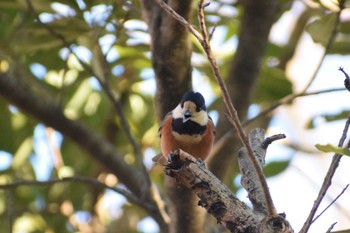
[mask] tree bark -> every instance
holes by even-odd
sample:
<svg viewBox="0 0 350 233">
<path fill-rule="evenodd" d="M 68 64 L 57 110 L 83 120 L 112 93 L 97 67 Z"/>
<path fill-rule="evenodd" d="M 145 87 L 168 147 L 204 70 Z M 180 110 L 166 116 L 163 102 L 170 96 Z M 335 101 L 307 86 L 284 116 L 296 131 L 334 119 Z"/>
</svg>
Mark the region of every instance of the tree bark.
<svg viewBox="0 0 350 233">
<path fill-rule="evenodd" d="M 203 162 L 198 160 L 184 151 L 178 150 L 171 156 L 165 170 L 167 175 L 175 178 L 180 183 L 195 193 L 200 198 L 199 205 L 205 208 L 209 214 L 213 215 L 217 220 L 217 222 L 225 226 L 230 232 L 239 233 L 253 232 L 260 233 L 290 233 L 294 232 L 288 221 L 285 218 L 285 214 L 279 214 L 275 216 L 269 216 L 257 209 L 252 209 L 243 202 L 242 202 L 230 191 L 228 187 L 221 182 L 218 178 L 205 167 Z M 254 183 L 259 182 L 254 177 L 249 174 L 248 175 L 247 179 Z M 243 159 L 249 163 L 249 159 L 246 155 Z M 248 167 L 244 167 L 244 169 L 250 169 L 249 165 Z M 260 147 L 261 143 L 254 146 Z M 266 150 L 262 150 L 262 154 L 266 152 Z M 248 173 L 254 173 L 251 169 Z M 245 172 L 244 176 L 248 174 Z M 261 156 L 265 157 L 265 154 Z M 249 192 L 252 190 L 246 190 Z"/>
</svg>

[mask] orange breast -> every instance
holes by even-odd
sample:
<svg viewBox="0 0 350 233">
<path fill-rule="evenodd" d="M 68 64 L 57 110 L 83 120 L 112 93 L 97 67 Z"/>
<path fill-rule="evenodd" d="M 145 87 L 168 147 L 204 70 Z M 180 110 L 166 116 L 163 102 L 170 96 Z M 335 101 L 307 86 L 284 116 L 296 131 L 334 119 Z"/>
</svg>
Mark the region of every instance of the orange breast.
<svg viewBox="0 0 350 233">
<path fill-rule="evenodd" d="M 160 132 L 161 134 L 161 148 L 163 156 L 167 158 L 168 154 L 172 151 L 177 149 L 181 149 L 185 151 L 195 157 L 204 160 L 208 157 L 212 148 L 214 137 L 214 126 L 211 120 L 208 121 L 207 129 L 204 134 L 202 139 L 198 142 L 182 141 L 176 140 L 172 132 L 171 122 L 172 118 L 170 114 L 164 121 Z"/>
</svg>

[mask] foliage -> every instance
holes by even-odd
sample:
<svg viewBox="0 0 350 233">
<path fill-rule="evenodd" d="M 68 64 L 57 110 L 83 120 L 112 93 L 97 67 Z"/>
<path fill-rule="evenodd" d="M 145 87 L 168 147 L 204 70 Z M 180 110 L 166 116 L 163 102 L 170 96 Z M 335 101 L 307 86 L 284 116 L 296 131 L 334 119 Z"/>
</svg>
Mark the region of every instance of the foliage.
<svg viewBox="0 0 350 233">
<path fill-rule="evenodd" d="M 94 0 L 59 0 L 55 1 L 33 0 L 0 0 L 0 72 L 9 72 L 15 74 L 37 94 L 42 98 L 52 99 L 58 103 L 68 118 L 82 122 L 99 135 L 111 142 L 129 165 L 136 166 L 137 159 L 114 106 L 100 83 L 107 82 L 116 98 L 121 104 L 132 133 L 141 149 L 145 164 L 151 164 L 150 159 L 159 152 L 159 141 L 157 136 L 158 122 L 154 101 L 155 85 L 150 57 L 149 38 L 146 25 L 141 16 L 141 6 L 139 1 L 109 0 L 100 1 Z M 13 232 L 73 232 L 101 228 L 108 232 L 113 232 L 114 226 L 118 226 L 118 232 L 138 232 L 137 226 L 148 214 L 136 205 L 130 205 L 121 195 L 86 184 L 78 183 L 60 183 L 42 187 L 21 186 L 10 191 L 0 190 L 0 226 L 8 226 L 8 212 L 12 208 Z M 9 158 L 11 162 L 7 164 L 0 162 L 0 185 L 18 180 L 46 180 L 52 178 L 60 178 L 76 174 L 93 177 L 112 186 L 117 185 L 122 186 L 116 177 L 98 163 L 89 157 L 70 140 L 4 100 L 0 99 L 0 161 Z M 271 60 L 279 60 L 283 55 L 284 47 L 271 42 L 262 64 L 262 70 L 252 105 L 266 106 L 292 93 L 293 87 L 284 70 L 275 64 L 271 64 Z M 212 37 L 220 44 L 233 45 L 237 40 L 242 9 L 229 1 L 213 2 L 207 13 L 208 25 L 211 31 L 216 24 L 216 30 L 222 32 L 223 38 Z M 220 96 L 217 85 L 211 78 L 211 68 L 202 53 L 201 47 L 194 42 L 193 55 L 193 70 L 201 75 L 214 95 L 210 109 L 217 110 Z M 307 29 L 316 43 L 326 44 L 325 35 L 329 35 L 335 15 L 323 9 L 319 19 L 309 25 Z M 350 28 L 348 22 L 342 22 L 340 26 L 341 36 L 337 37 L 330 53 L 349 54 Z M 228 73 L 231 60 L 235 49 L 228 51 L 217 50 L 216 55 L 223 73 Z M 266 171 L 268 176 L 277 175 L 288 167 L 290 161 L 269 162 Z M 163 172 L 161 168 L 148 166 L 152 181 L 163 191 Z M 291 3 L 285 2 L 281 16 L 290 9 Z M 0 227 L 0 233 L 9 232 L 9 227 Z M 194 14 L 192 22 L 197 22 Z"/>
</svg>

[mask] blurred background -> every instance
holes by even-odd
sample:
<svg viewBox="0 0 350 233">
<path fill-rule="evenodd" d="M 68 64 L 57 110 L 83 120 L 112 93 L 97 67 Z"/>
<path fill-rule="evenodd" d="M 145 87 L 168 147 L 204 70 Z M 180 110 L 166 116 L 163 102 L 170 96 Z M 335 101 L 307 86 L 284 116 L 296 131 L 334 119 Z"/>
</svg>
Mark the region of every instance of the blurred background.
<svg viewBox="0 0 350 233">
<path fill-rule="evenodd" d="M 137 0 L 91 1 L 0 0 L 0 72 L 8 72 L 20 78 L 40 98 L 49 99 L 59 104 L 67 118 L 80 121 L 112 143 L 128 165 L 133 166 L 137 160 L 113 105 L 93 73 L 103 76 L 106 68 L 110 74 L 109 84 L 112 92 L 121 104 L 132 134 L 141 148 L 144 163 L 154 185 L 164 196 L 163 169 L 154 165 L 151 158 L 160 152 L 158 134 L 159 120 L 156 113 L 154 96 L 157 88 L 152 65 L 148 27 L 141 16 L 142 6 Z M 298 1 L 281 1 L 280 13 L 271 29 L 267 48 L 261 63 L 261 69 L 246 119 L 251 119 L 283 97 L 304 90 L 314 75 L 318 71 L 306 93 L 326 90 L 325 93 L 302 96 L 269 112 L 263 124 L 268 136 L 279 133 L 285 133 L 287 138 L 272 144 L 268 151 L 265 172 L 275 205 L 279 212 L 284 212 L 296 232 L 301 228 L 317 195 L 332 158 L 332 153 L 324 153 L 315 148 L 316 143 L 337 145 L 350 110 L 349 104 L 350 94 L 346 89 L 342 90 L 345 77 L 337 68 L 342 67 L 350 74 L 350 8 L 343 9 L 337 24 L 338 1 Z M 113 191 L 77 182 L 64 182 L 50 185 L 24 185 L 9 189 L 0 188 L 0 232 L 73 232 L 159 232 L 158 225 L 145 210 L 127 201 L 125 197 Z M 24 179 L 42 181 L 78 175 L 92 177 L 110 186 L 124 187 L 116 176 L 90 157 L 68 138 L 12 104 L 5 98 L 0 98 L 0 184 L 6 184 Z M 212 1 L 205 11 L 209 30 L 215 29 L 211 41 L 213 51 L 223 74 L 228 74 L 231 60 L 236 51 L 242 11 L 240 2 L 229 0 Z M 219 120 L 221 94 L 210 67 L 197 41 L 192 38 L 193 45 L 192 60 L 192 83 L 194 90 L 202 93 L 206 99 L 209 113 L 216 124 Z M 326 231 L 335 222 L 334 230 L 350 229 L 350 191 L 346 190 L 342 196 L 314 223 L 309 232 L 317 233 Z M 319 209 L 324 209 L 350 182 L 349 170 L 350 160 L 348 156 L 343 156 L 330 189 Z M 248 203 L 247 194 L 241 187 L 238 171 L 236 166 L 225 183 L 243 200 Z M 335 24 L 338 33 L 322 60 Z M 193 13 L 193 24 L 197 25 L 197 15 Z M 93 74 L 81 64 L 89 66 Z M 232 165 L 235 159 L 232 155 Z"/>
</svg>

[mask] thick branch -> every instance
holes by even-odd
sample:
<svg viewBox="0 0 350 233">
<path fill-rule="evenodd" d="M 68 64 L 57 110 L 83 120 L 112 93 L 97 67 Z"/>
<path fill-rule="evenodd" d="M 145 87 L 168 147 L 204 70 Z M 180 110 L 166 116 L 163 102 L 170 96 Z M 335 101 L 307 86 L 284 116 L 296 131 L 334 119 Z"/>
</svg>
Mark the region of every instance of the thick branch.
<svg viewBox="0 0 350 233">
<path fill-rule="evenodd" d="M 258 177 L 254 170 L 250 161 L 247 157 L 247 153 L 246 148 L 242 147 L 239 152 L 238 158 L 239 166 L 242 176 L 241 181 L 242 185 L 248 192 L 248 196 L 252 204 L 253 204 L 254 210 L 264 214 L 268 214 L 268 207 L 264 199 L 264 191 L 258 181 Z M 249 135 L 249 142 L 254 152 L 254 155 L 259 164 L 262 170 L 265 163 L 265 159 L 267 148 L 270 143 L 275 140 L 280 139 L 286 137 L 282 134 L 276 135 L 264 139 L 265 135 L 265 130 L 257 128 L 251 131 Z"/>
<path fill-rule="evenodd" d="M 150 195 L 150 190 L 147 185 L 148 183 L 141 171 L 126 164 L 121 155 L 116 152 L 114 146 L 81 123 L 77 121 L 70 120 L 65 116 L 59 106 L 54 102 L 47 99 L 37 97 L 32 93 L 30 89 L 21 83 L 15 78 L 6 74 L 0 74 L 0 95 L 13 104 L 25 112 L 33 116 L 43 123 L 56 129 L 64 135 L 68 137 L 83 149 L 89 153 L 91 157 L 102 164 L 120 179 L 121 182 L 135 195 L 142 198 L 145 201 L 154 204 Z M 165 226 L 164 220 L 158 210 L 155 207 L 155 211 L 150 213 L 161 226 Z"/>
<path fill-rule="evenodd" d="M 264 233 L 271 232 L 293 232 L 288 222 L 283 215 L 278 215 L 273 217 L 265 216 L 261 213 L 255 212 L 242 202 L 217 178 L 205 167 L 203 161 L 198 160 L 184 151 L 178 150 L 169 157 L 169 164 L 165 167 L 167 175 L 175 178 L 177 182 L 192 190 L 200 198 L 199 205 L 205 208 L 207 212 L 215 217 L 219 223 L 225 226 L 231 232 L 239 233 L 248 232 Z"/>
</svg>

